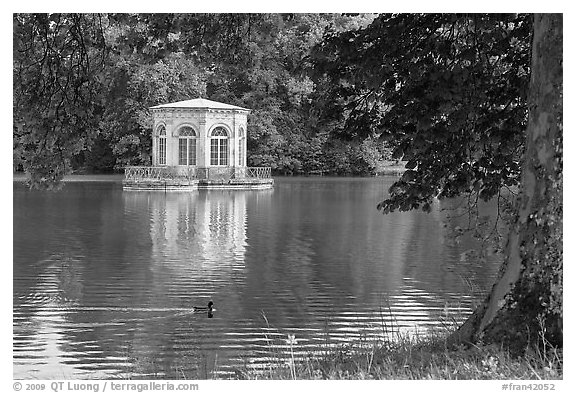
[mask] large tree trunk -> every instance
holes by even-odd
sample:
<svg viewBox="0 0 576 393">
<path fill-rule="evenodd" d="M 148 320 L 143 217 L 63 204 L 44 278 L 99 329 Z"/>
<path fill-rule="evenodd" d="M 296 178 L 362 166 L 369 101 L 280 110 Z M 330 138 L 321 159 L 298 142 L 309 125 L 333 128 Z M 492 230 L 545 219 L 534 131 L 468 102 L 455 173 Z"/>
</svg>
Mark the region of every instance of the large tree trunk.
<svg viewBox="0 0 576 393">
<path fill-rule="evenodd" d="M 534 18 L 534 31 L 532 51 L 532 65 L 529 98 L 529 114 L 521 189 L 517 205 L 517 214 L 510 231 L 504 264 L 489 297 L 451 338 L 455 342 L 497 342 L 505 344 L 516 352 L 544 339 L 554 345 L 562 346 L 562 318 L 563 314 L 562 291 L 562 155 L 563 27 L 562 14 L 537 14 Z"/>
</svg>

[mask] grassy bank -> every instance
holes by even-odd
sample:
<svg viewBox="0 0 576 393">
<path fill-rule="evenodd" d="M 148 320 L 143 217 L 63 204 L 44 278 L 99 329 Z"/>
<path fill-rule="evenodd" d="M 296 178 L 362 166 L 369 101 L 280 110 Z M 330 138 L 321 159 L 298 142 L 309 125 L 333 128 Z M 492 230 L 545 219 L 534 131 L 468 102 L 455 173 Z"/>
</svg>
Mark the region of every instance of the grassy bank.
<svg viewBox="0 0 576 393">
<path fill-rule="evenodd" d="M 236 372 L 236 377 L 242 379 L 359 379 L 414 380 L 430 379 L 441 380 L 555 380 L 563 378 L 563 351 L 543 345 L 542 349 L 526 351 L 523 356 L 513 357 L 506 350 L 493 346 L 474 346 L 449 349 L 446 344 L 446 335 L 435 334 L 427 337 L 400 337 L 396 340 L 370 344 L 364 343 L 333 348 L 321 355 L 311 356 L 304 360 L 295 362 L 290 358 L 276 366 L 270 367 L 266 370 L 253 370 L 248 366 Z M 296 351 L 298 343 L 294 338 L 292 350 Z"/>
</svg>

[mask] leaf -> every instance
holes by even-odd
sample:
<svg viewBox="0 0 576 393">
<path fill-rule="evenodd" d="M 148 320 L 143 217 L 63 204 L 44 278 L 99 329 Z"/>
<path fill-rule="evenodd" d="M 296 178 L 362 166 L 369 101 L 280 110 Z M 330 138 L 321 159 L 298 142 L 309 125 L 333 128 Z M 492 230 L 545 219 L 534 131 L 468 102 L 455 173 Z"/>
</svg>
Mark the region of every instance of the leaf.
<svg viewBox="0 0 576 393">
<path fill-rule="evenodd" d="M 416 160 L 409 160 L 406 164 L 405 166 L 406 168 L 411 170 L 417 167 L 418 163 Z"/>
</svg>

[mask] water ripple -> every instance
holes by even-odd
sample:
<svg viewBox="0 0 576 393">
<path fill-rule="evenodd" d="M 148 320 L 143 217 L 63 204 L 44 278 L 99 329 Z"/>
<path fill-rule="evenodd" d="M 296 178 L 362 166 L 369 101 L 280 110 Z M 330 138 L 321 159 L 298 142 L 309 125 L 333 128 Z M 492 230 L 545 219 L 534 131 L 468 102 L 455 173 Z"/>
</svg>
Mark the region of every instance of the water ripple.
<svg viewBox="0 0 576 393">
<path fill-rule="evenodd" d="M 233 375 L 235 368 L 248 366 L 263 370 L 272 363 L 281 364 L 293 356 L 298 360 L 341 345 L 385 340 L 400 333 L 420 332 L 465 319 L 489 285 L 496 268 L 460 261 L 461 252 L 473 244 L 452 245 L 443 239 L 445 220 L 438 209 L 429 214 L 410 213 L 382 216 L 374 208 L 389 185 L 383 179 L 279 179 L 274 190 L 247 192 L 207 191 L 188 193 L 123 192 L 117 183 L 66 183 L 66 193 L 33 193 L 20 186 L 14 186 L 14 226 L 13 361 L 15 378 L 186 378 Z M 217 305 L 213 318 L 191 312 L 193 306 L 205 306 L 210 299 Z"/>
</svg>

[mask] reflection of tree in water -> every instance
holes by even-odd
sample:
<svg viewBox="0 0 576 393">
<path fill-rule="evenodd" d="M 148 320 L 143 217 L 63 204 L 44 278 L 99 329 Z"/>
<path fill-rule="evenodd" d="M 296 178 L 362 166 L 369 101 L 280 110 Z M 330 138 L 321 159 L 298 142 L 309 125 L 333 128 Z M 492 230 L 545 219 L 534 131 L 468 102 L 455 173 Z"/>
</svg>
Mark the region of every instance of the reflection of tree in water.
<svg viewBox="0 0 576 393">
<path fill-rule="evenodd" d="M 497 267 L 494 263 L 484 266 L 460 261 L 461 250 L 476 246 L 470 239 L 463 239 L 462 244 L 452 244 L 443 228 L 445 217 L 437 204 L 430 214 L 416 211 L 381 215 L 370 202 L 382 197 L 382 188 L 375 182 L 346 182 L 315 179 L 311 181 L 278 183 L 274 196 L 274 209 L 267 205 L 262 213 L 250 216 L 248 234 L 250 247 L 247 252 L 247 284 L 246 308 L 253 307 L 253 318 L 257 318 L 260 310 L 265 310 L 268 321 L 279 326 L 289 326 L 297 321 L 309 325 L 323 318 L 338 319 L 341 312 L 347 315 L 376 312 L 382 307 L 392 306 L 398 318 L 437 318 L 447 303 L 460 302 L 464 294 L 463 307 L 469 307 L 471 293 L 470 286 L 487 288 Z M 449 307 L 460 307 L 450 303 Z"/>
<path fill-rule="evenodd" d="M 18 310 L 19 326 L 34 326 L 33 331 L 26 333 L 35 340 L 28 346 L 29 350 L 35 350 L 37 344 L 41 346 L 50 343 L 50 353 L 46 353 L 45 360 L 50 365 L 37 371 L 58 374 L 61 369 L 65 376 L 76 375 L 92 375 L 89 370 L 92 363 L 106 376 L 107 357 L 117 358 L 118 348 L 122 347 L 126 338 L 112 333 L 109 313 L 97 310 L 81 311 L 96 304 L 116 304 L 117 300 L 125 301 L 129 291 L 102 291 L 103 280 L 109 288 L 122 288 L 122 283 L 114 284 L 115 278 L 128 268 L 118 256 L 128 253 L 136 256 L 141 247 L 131 250 L 125 239 L 122 205 L 117 203 L 119 194 L 111 191 L 111 184 L 91 184 L 73 183 L 65 186 L 61 192 L 24 192 L 17 206 L 28 212 L 29 220 L 16 217 L 15 221 L 24 223 L 25 228 L 15 228 L 15 250 L 14 261 L 21 269 L 14 275 L 23 279 L 17 281 L 14 292 Z M 138 276 L 143 269 L 134 269 L 129 275 Z"/>
<path fill-rule="evenodd" d="M 305 300 L 310 291 L 310 282 L 314 276 L 310 266 L 314 253 L 312 241 L 304 227 L 303 218 L 300 212 L 301 206 L 291 204 L 289 210 L 283 209 L 282 198 L 276 208 L 271 205 L 273 192 L 252 194 L 248 200 L 249 217 L 247 234 L 249 245 L 246 255 L 246 284 L 241 298 L 242 306 L 246 317 L 256 320 L 260 320 L 262 311 L 271 324 L 283 324 L 303 318 L 307 314 Z"/>
<path fill-rule="evenodd" d="M 402 278 L 403 265 L 402 254 L 414 220 L 414 214 L 392 214 L 384 217 L 375 208 L 376 202 L 381 196 L 382 187 L 377 183 L 361 179 L 357 182 L 323 181 L 317 180 L 299 183 L 278 183 L 274 196 L 274 208 L 266 206 L 261 213 L 250 214 L 248 238 L 251 246 L 247 252 L 247 290 L 253 291 L 246 298 L 258 299 L 253 316 L 263 308 L 269 320 L 284 324 L 299 319 L 306 322 L 332 316 L 355 303 L 362 307 L 372 307 L 375 311 L 382 302 L 383 294 L 390 293 L 403 285 Z M 309 188 L 317 188 L 312 193 Z"/>
<path fill-rule="evenodd" d="M 449 309 L 454 308 L 468 313 L 491 286 L 499 265 L 498 255 L 488 253 L 486 258 L 482 259 L 468 257 L 482 247 L 479 241 L 473 237 L 471 232 L 462 232 L 460 228 L 469 224 L 469 216 L 454 208 L 459 205 L 459 201 L 451 200 L 440 202 L 436 200 L 431 213 L 413 212 L 418 218 L 416 223 L 412 226 L 404 255 L 406 261 L 405 277 L 410 278 L 414 287 L 431 295 L 428 300 L 424 297 L 420 300 L 434 308 L 445 306 L 443 313 L 447 315 Z M 482 216 L 486 216 L 496 211 L 490 205 L 482 206 Z M 457 315 L 461 318 L 465 315 Z"/>
<path fill-rule="evenodd" d="M 442 223 L 443 235 L 446 247 L 450 249 L 452 253 L 456 254 L 452 260 L 457 262 L 450 267 L 475 294 L 480 296 L 491 288 L 502 259 L 501 253 L 504 239 L 502 235 L 507 232 L 506 220 L 498 214 L 503 214 L 502 209 L 498 210 L 495 199 L 488 202 L 481 202 L 470 208 L 464 199 L 443 201 L 440 217 Z"/>
</svg>

